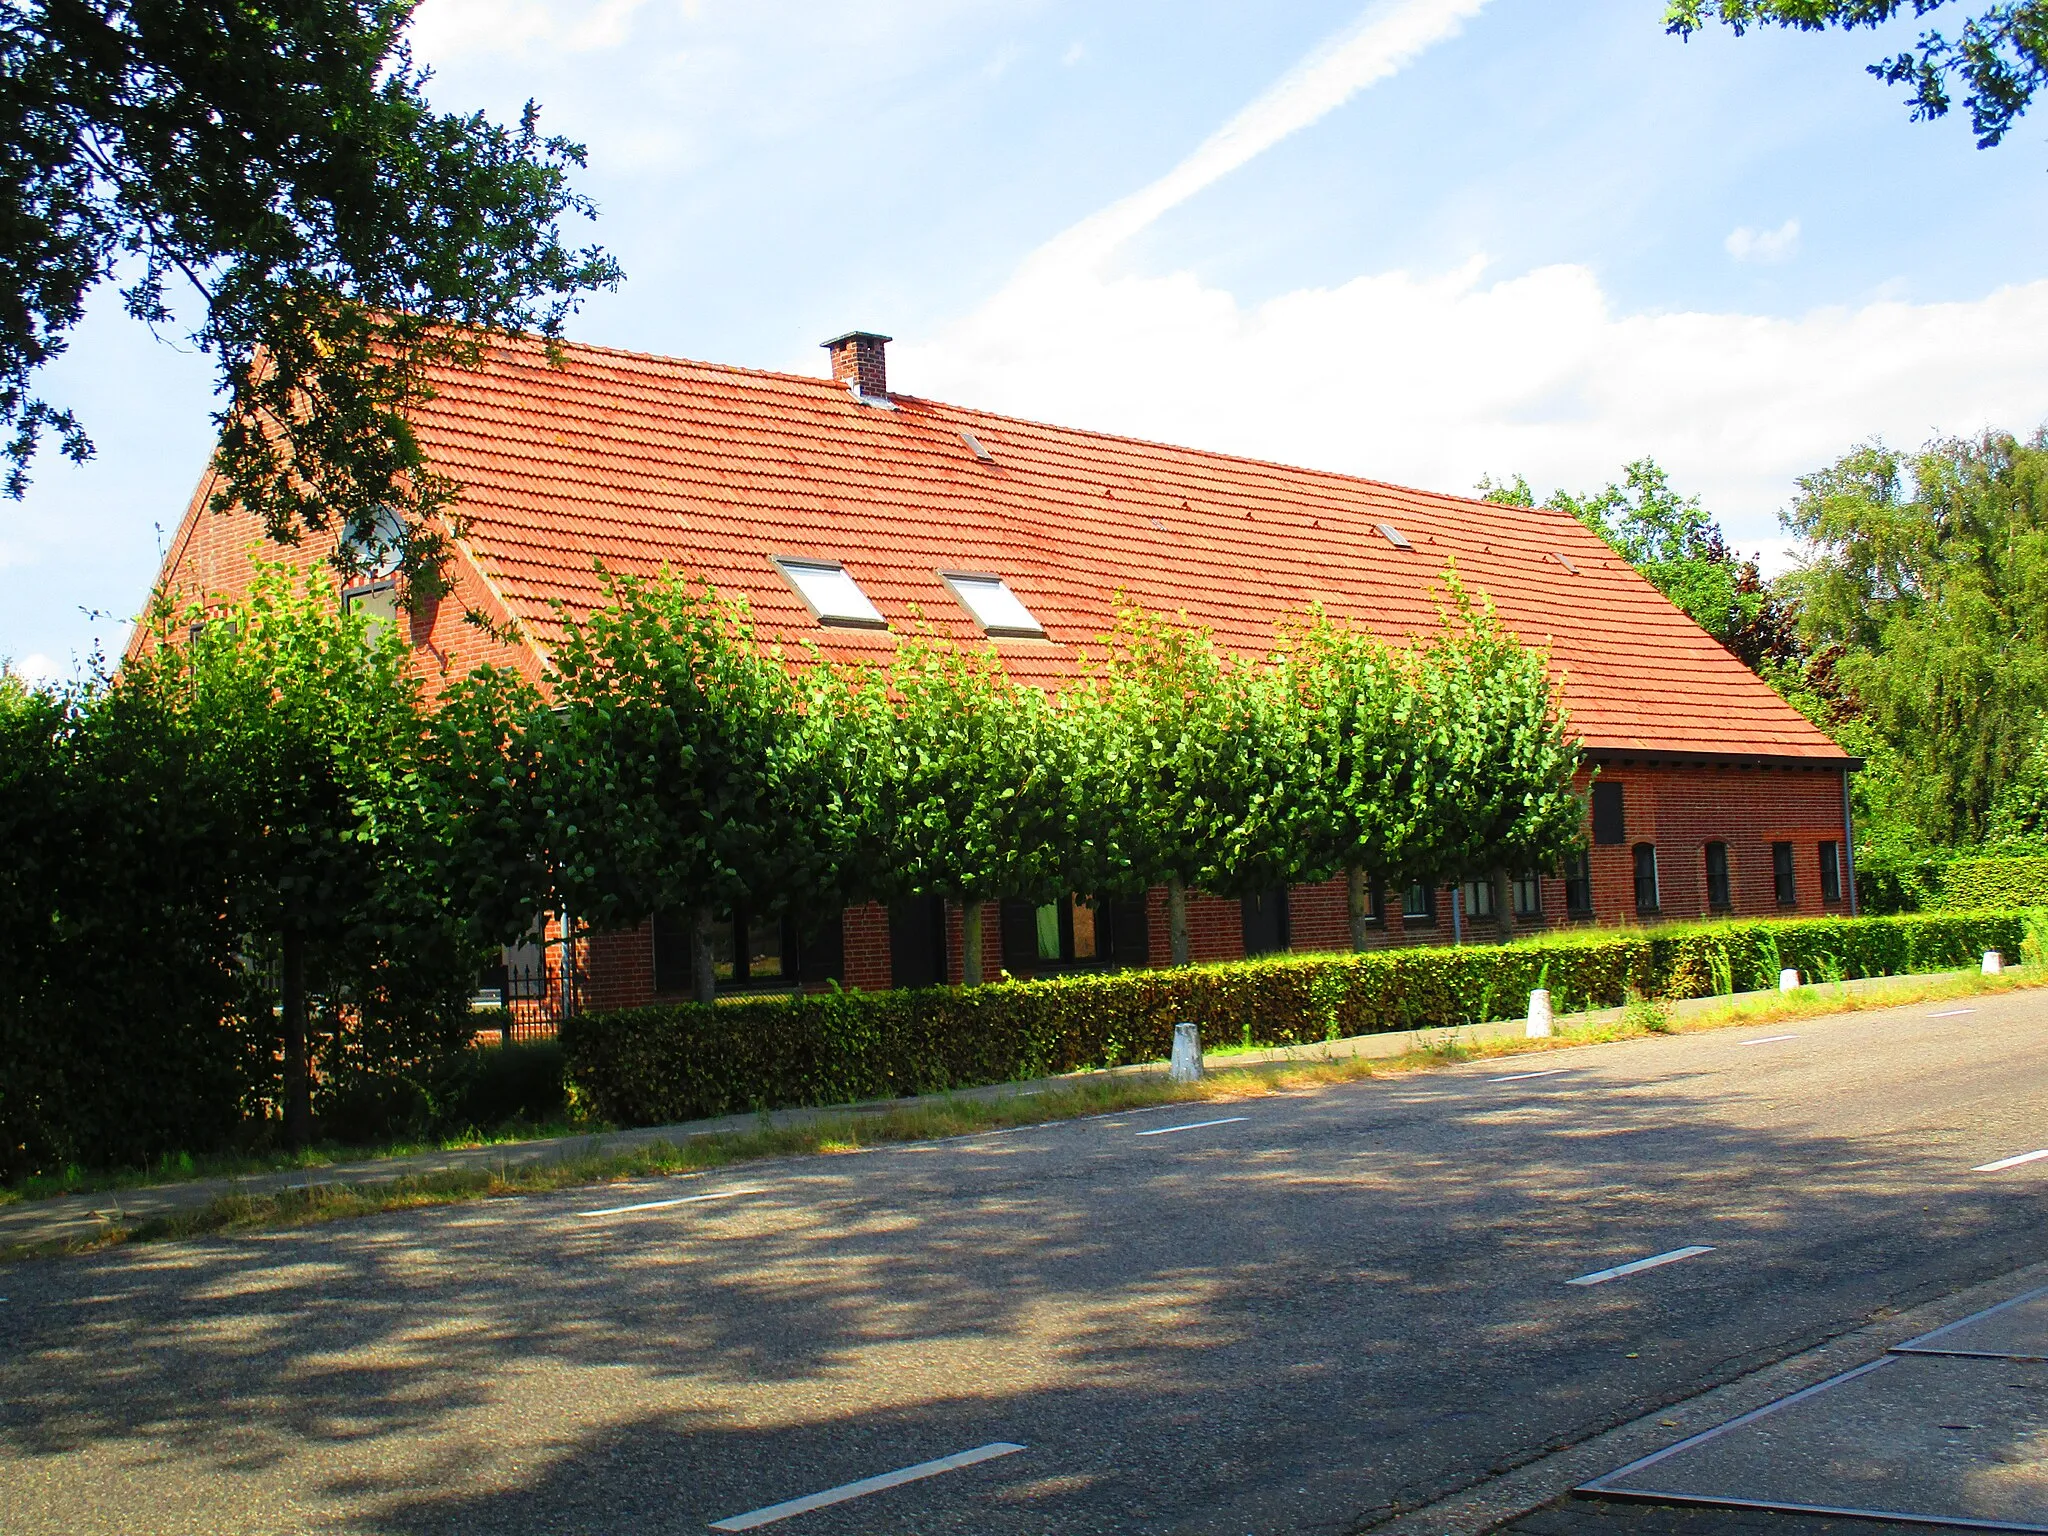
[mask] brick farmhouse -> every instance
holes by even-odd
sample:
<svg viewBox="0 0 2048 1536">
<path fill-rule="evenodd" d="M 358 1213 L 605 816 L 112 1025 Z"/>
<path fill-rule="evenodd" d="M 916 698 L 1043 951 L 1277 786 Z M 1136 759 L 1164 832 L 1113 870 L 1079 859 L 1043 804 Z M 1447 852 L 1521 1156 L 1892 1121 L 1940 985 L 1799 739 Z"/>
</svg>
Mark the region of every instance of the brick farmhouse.
<svg viewBox="0 0 2048 1536">
<path fill-rule="evenodd" d="M 541 678 L 559 601 L 576 611 L 599 597 L 598 567 L 648 575 L 667 567 L 747 597 L 764 634 L 846 659 L 881 659 L 913 624 L 996 650 L 1015 677 L 1052 686 L 1111 625 L 1117 596 L 1209 626 L 1226 648 L 1263 652 L 1278 621 L 1315 601 L 1393 641 L 1435 624 L 1433 589 L 1449 560 L 1527 642 L 1548 646 L 1572 726 L 1598 770 L 1585 857 L 1572 869 L 1445 889 L 1379 893 L 1373 942 L 1390 945 L 1486 938 L 1575 924 L 1849 911 L 1854 903 L 1847 775 L 1858 765 L 1570 516 L 994 415 L 889 392 L 883 336 L 856 332 L 829 342 L 831 378 L 794 376 L 570 344 L 556 367 L 537 341 L 498 340 L 481 370 L 446 373 L 415 421 L 433 463 L 463 486 L 450 596 L 406 609 L 387 583 L 365 583 L 342 597 L 403 625 L 428 678 L 454 677 L 489 659 Z M 721 983 L 739 989 L 837 981 L 864 989 L 961 979 L 960 912 L 935 901 L 847 909 L 836 929 L 800 934 L 742 912 L 719 931 Z M 984 950 L 989 975 L 1167 963 L 1163 891 L 1141 901 L 990 908 Z M 1229 902 L 1197 895 L 1189 905 L 1195 958 L 1347 947 L 1342 881 Z M 200 485 L 166 556 L 161 585 L 180 602 L 231 603 L 246 589 L 253 558 L 278 558 L 252 518 L 206 512 L 211 477 Z M 688 947 L 679 925 L 658 921 L 637 931 L 592 935 L 578 950 L 583 1004 L 608 1008 L 688 993 Z M 311 539 L 288 556 L 308 566 L 332 552 Z M 467 609 L 489 616 L 498 634 L 464 620 Z"/>
</svg>

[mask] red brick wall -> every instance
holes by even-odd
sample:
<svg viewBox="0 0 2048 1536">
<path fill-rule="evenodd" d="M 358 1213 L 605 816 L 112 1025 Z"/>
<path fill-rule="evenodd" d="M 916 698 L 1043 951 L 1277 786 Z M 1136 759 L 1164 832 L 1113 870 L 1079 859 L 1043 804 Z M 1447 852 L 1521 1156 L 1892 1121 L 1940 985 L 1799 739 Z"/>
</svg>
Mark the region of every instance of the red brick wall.
<svg viewBox="0 0 2048 1536">
<path fill-rule="evenodd" d="M 302 574 L 319 567 L 336 579 L 328 560 L 336 547 L 337 531 L 307 536 L 298 546 L 281 546 L 268 541 L 257 519 L 239 512 L 218 515 L 204 505 L 214 484 L 210 475 L 202 481 L 173 540 L 158 581 L 180 612 L 192 603 L 218 609 L 246 597 L 257 561 L 286 564 Z M 539 680 L 539 660 L 529 645 L 506 645 L 464 618 L 471 611 L 484 615 L 495 625 L 503 625 L 509 616 L 479 569 L 458 549 L 445 569 L 454 586 L 448 595 L 424 604 L 405 622 L 414 648 L 415 667 L 431 694 L 486 662 L 516 667 L 531 680 Z M 129 649 L 132 655 L 148 644 L 148 635 L 139 627 Z"/>
<path fill-rule="evenodd" d="M 882 904 L 868 903 L 847 909 L 843 919 L 844 969 L 842 984 L 850 989 L 885 990 L 891 985 L 888 911 Z"/>
</svg>

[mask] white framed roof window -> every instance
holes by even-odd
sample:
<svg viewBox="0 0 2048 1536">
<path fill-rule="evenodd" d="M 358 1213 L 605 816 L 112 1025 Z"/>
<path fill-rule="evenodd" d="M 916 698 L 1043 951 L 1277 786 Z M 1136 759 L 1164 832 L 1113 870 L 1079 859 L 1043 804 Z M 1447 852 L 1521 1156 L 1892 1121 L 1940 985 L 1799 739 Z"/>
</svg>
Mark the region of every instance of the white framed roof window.
<svg viewBox="0 0 2048 1536">
<path fill-rule="evenodd" d="M 774 563 L 821 624 L 845 627 L 887 629 L 886 621 L 844 567 L 836 562 L 798 560 L 777 557 Z"/>
<path fill-rule="evenodd" d="M 994 575 L 940 572 L 941 577 L 962 605 L 990 637 L 1045 638 L 1045 629 L 1009 588 L 1003 578 Z"/>
</svg>

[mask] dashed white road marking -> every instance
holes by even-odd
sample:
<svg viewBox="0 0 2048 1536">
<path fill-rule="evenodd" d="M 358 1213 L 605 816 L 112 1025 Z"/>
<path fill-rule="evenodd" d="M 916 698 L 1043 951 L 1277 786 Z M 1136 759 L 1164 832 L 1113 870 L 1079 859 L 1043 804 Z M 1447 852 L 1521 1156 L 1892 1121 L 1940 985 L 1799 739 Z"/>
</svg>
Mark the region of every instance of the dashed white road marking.
<svg viewBox="0 0 2048 1536">
<path fill-rule="evenodd" d="M 2048 1158 L 2048 1149 L 2041 1149 L 2013 1156 L 1975 1167 L 1971 1171 L 1984 1172 L 1999 1171 Z"/>
<path fill-rule="evenodd" d="M 1165 1127 L 1161 1127 L 1135 1133 L 1139 1136 L 1154 1136 L 1182 1131 L 1247 1121 L 1250 1117 L 1239 1116 Z"/>
<path fill-rule="evenodd" d="M 1743 1045 L 1756 1045 L 1779 1042 L 1797 1038 L 1796 1034 L 1789 1033 L 1747 1040 L 1739 1043 Z"/>
<path fill-rule="evenodd" d="M 1595 1285 L 1713 1251 L 1712 1245 L 1692 1245 L 1567 1280 L 1566 1285 L 1587 1286 Z"/>
<path fill-rule="evenodd" d="M 1933 1018 L 1947 1018 L 1973 1014 L 1977 1011 L 1973 1007 L 1932 1013 L 1926 1016 Z"/>
<path fill-rule="evenodd" d="M 1513 1082 L 1551 1076 L 1572 1071 L 1572 1068 L 1556 1068 L 1497 1077 L 1489 1079 L 1490 1082 L 1497 1083 Z"/>
<path fill-rule="evenodd" d="M 843 1485 L 710 1523 L 710 1530 L 732 1532 L 746 1531 L 818 1509 L 1027 1449 L 1023 1444 L 996 1442 Z"/>
<path fill-rule="evenodd" d="M 690 1204 L 767 1193 L 766 1190 L 749 1188 L 637 1203 L 576 1213 L 581 1218 L 592 1218 L 675 1207 Z"/>
</svg>

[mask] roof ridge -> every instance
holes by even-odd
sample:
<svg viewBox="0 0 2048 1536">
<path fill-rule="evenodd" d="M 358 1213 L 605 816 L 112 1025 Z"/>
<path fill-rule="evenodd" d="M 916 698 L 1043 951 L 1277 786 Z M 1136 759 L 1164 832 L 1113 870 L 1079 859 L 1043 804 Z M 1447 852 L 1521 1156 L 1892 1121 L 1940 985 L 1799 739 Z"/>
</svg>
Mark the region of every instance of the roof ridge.
<svg viewBox="0 0 2048 1536">
<path fill-rule="evenodd" d="M 1046 432 L 1190 455 L 1207 461 L 1246 465 L 1293 475 L 1310 474 L 1350 484 L 1421 495 L 1470 506 L 1494 508 L 1510 512 L 1547 514 L 1585 527 L 1564 510 L 1545 506 L 1527 507 L 1358 474 L 1166 440 L 1073 425 L 892 390 L 888 397 L 896 404 L 1021 426 Z M 769 379 L 816 387 L 829 399 L 847 394 L 845 386 L 833 378 L 718 362 L 583 341 L 562 340 L 557 344 L 574 351 L 668 365 L 681 365 L 722 374 Z M 506 339 L 544 349 L 547 339 L 527 332 L 502 333 Z"/>
</svg>

